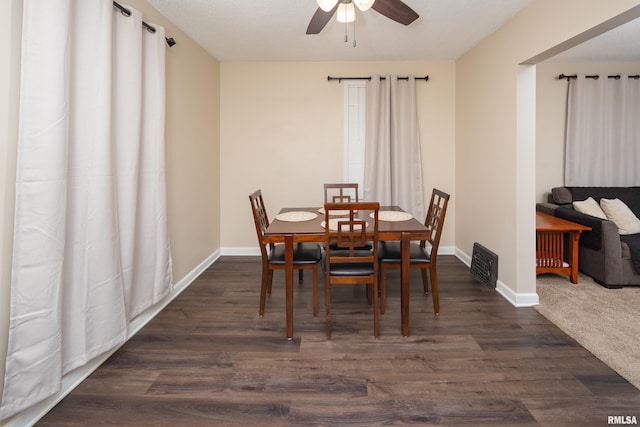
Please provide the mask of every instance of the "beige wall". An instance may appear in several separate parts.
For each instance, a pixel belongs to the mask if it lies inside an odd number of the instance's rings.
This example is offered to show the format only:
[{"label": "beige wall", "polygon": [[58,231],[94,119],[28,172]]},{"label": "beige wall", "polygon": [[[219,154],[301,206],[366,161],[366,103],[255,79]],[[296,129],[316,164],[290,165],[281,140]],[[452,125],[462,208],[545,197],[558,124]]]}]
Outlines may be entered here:
[{"label": "beige wall", "polygon": [[566,111],[567,80],[558,80],[557,76],[563,73],[569,75],[582,72],[590,74],[597,74],[604,75],[622,73],[640,73],[640,63],[577,63],[545,62],[537,66],[537,100],[536,157],[536,202],[546,201],[551,188],[564,185],[564,139]]},{"label": "beige wall", "polygon": [[[470,254],[473,242],[479,241],[500,255],[500,280],[512,293],[535,293],[533,229],[536,194],[535,143],[518,145],[518,65],[640,4],[639,0],[537,0],[513,20],[454,63],[449,61],[370,63],[218,63],[162,17],[143,0],[129,0],[149,21],[161,24],[179,43],[167,52],[167,174],[170,231],[176,282],[218,248],[253,248],[257,246],[246,195],[262,187],[271,217],[283,206],[318,205],[322,197],[322,183],[342,179],[342,123],[343,87],[338,82],[326,82],[326,75],[429,74],[429,83],[418,83],[418,101],[426,191],[438,186],[453,195],[442,246],[454,246],[463,254]],[[5,41],[0,48],[0,188],[3,201],[0,214],[0,361],[6,353],[13,211],[19,59],[21,0],[10,0],[0,15],[0,33]],[[527,163],[521,159],[530,152],[535,153]]]},{"label": "beige wall", "polygon": [[[526,105],[519,104],[518,89],[522,77],[529,71],[519,65],[561,44],[566,48],[571,46],[563,43],[585,32],[639,4],[639,1],[623,0],[613,2],[606,0],[537,0],[508,23],[458,60],[456,64],[456,175],[457,215],[455,244],[457,249],[466,254],[471,254],[473,242],[479,241],[499,254],[499,278],[505,293],[511,293],[517,304],[535,300],[535,272],[533,260],[535,256],[535,152],[535,138],[519,132],[519,125],[526,125],[527,118],[517,113],[531,108],[531,102],[535,103],[535,97]],[[524,93],[532,88],[520,85]],[[640,10],[634,10],[631,14],[638,16]],[[527,84],[535,85],[534,79]]]},{"label": "beige wall", "polygon": [[[222,248],[238,250],[258,247],[247,195],[258,189],[262,189],[269,217],[273,218],[281,207],[321,206],[323,199],[323,183],[343,181],[343,125],[344,85],[336,81],[328,82],[326,76],[367,76],[372,74],[429,75],[429,82],[416,82],[426,203],[434,186],[453,194],[455,186],[455,147],[454,140],[455,64],[451,61],[427,62],[322,62],[234,62],[221,64],[221,159]],[[441,246],[453,246],[455,231],[455,193],[450,204]]]},{"label": "beige wall", "polygon": [[[176,283],[208,257],[220,248],[219,113],[219,63],[164,18],[144,0],[130,0],[126,3],[142,11],[145,21],[164,26],[168,35],[176,39],[177,45],[167,51],[167,86],[166,137],[168,207],[169,228],[172,248],[174,279]],[[0,45],[0,192],[2,199],[0,214],[0,378],[4,378],[4,362],[7,349],[13,221],[19,82],[19,62],[22,0],[11,0],[8,5],[4,5],[0,17],[0,34],[5,42]]]}]

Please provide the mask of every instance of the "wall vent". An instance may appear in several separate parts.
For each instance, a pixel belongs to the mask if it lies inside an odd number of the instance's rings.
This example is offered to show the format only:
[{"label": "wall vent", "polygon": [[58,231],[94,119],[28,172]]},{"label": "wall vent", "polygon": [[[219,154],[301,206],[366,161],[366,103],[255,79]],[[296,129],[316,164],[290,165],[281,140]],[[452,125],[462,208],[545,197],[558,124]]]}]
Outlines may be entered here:
[{"label": "wall vent", "polygon": [[476,242],[473,247],[473,253],[471,263],[471,274],[487,286],[496,289],[498,270],[498,255]]}]

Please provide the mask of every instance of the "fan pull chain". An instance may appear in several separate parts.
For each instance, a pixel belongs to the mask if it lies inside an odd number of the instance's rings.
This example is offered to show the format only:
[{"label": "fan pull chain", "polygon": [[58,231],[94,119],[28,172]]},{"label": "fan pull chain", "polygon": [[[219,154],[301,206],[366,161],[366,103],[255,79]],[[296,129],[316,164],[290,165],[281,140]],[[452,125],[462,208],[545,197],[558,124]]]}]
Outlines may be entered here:
[{"label": "fan pull chain", "polygon": [[347,43],[348,41],[348,32],[347,13],[347,9],[345,6],[344,11],[345,19],[344,17],[345,25],[345,37],[344,42]]},{"label": "fan pull chain", "polygon": [[356,45],[356,22],[354,19],[353,26],[353,46],[355,49]]},{"label": "fan pull chain", "polygon": [[[348,21],[347,23],[348,11],[346,7],[345,6],[344,11],[345,19],[344,17],[345,29],[345,33],[344,42],[347,43],[348,41]],[[355,17],[354,15],[353,26],[353,47],[356,47],[356,31],[355,27],[356,27]],[[354,13],[355,15],[355,11],[354,9]]]}]

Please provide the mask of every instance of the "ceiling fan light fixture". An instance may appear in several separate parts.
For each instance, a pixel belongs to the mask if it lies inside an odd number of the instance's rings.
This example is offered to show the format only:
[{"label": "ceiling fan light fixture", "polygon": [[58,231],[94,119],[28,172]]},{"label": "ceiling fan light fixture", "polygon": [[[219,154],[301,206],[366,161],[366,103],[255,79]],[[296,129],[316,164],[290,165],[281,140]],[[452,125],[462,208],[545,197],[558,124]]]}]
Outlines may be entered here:
[{"label": "ceiling fan light fixture", "polygon": [[337,21],[343,23],[347,23],[354,22],[356,19],[355,8],[353,3],[341,3],[338,7],[336,14]]},{"label": "ceiling fan light fixture", "polygon": [[376,0],[353,0],[353,1],[360,10],[364,12],[371,8],[375,1]]},{"label": "ceiling fan light fixture", "polygon": [[322,10],[326,12],[330,12],[335,6],[337,4],[338,0],[316,0],[318,5]]}]

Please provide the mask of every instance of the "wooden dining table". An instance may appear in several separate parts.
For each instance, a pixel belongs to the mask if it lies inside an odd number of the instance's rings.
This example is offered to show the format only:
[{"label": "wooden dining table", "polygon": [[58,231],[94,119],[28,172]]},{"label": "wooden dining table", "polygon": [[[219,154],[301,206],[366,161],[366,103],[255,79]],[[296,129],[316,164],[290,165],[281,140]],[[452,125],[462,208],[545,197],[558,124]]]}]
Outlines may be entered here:
[{"label": "wooden dining table", "polygon": [[[284,243],[285,247],[286,318],[286,333],[288,341],[293,339],[293,287],[294,278],[293,251],[294,243],[301,242],[324,242],[325,232],[322,222],[324,218],[319,207],[283,208],[280,213],[301,211],[317,213],[316,217],[310,220],[302,221],[282,221],[275,218],[268,226],[264,234],[264,243]],[[409,337],[409,289],[410,267],[410,241],[415,240],[425,240],[430,238],[431,232],[423,223],[414,218],[402,221],[379,221],[379,241],[400,241],[402,257],[401,268],[401,332],[404,337]],[[380,211],[403,211],[399,206],[381,206]]]}]

